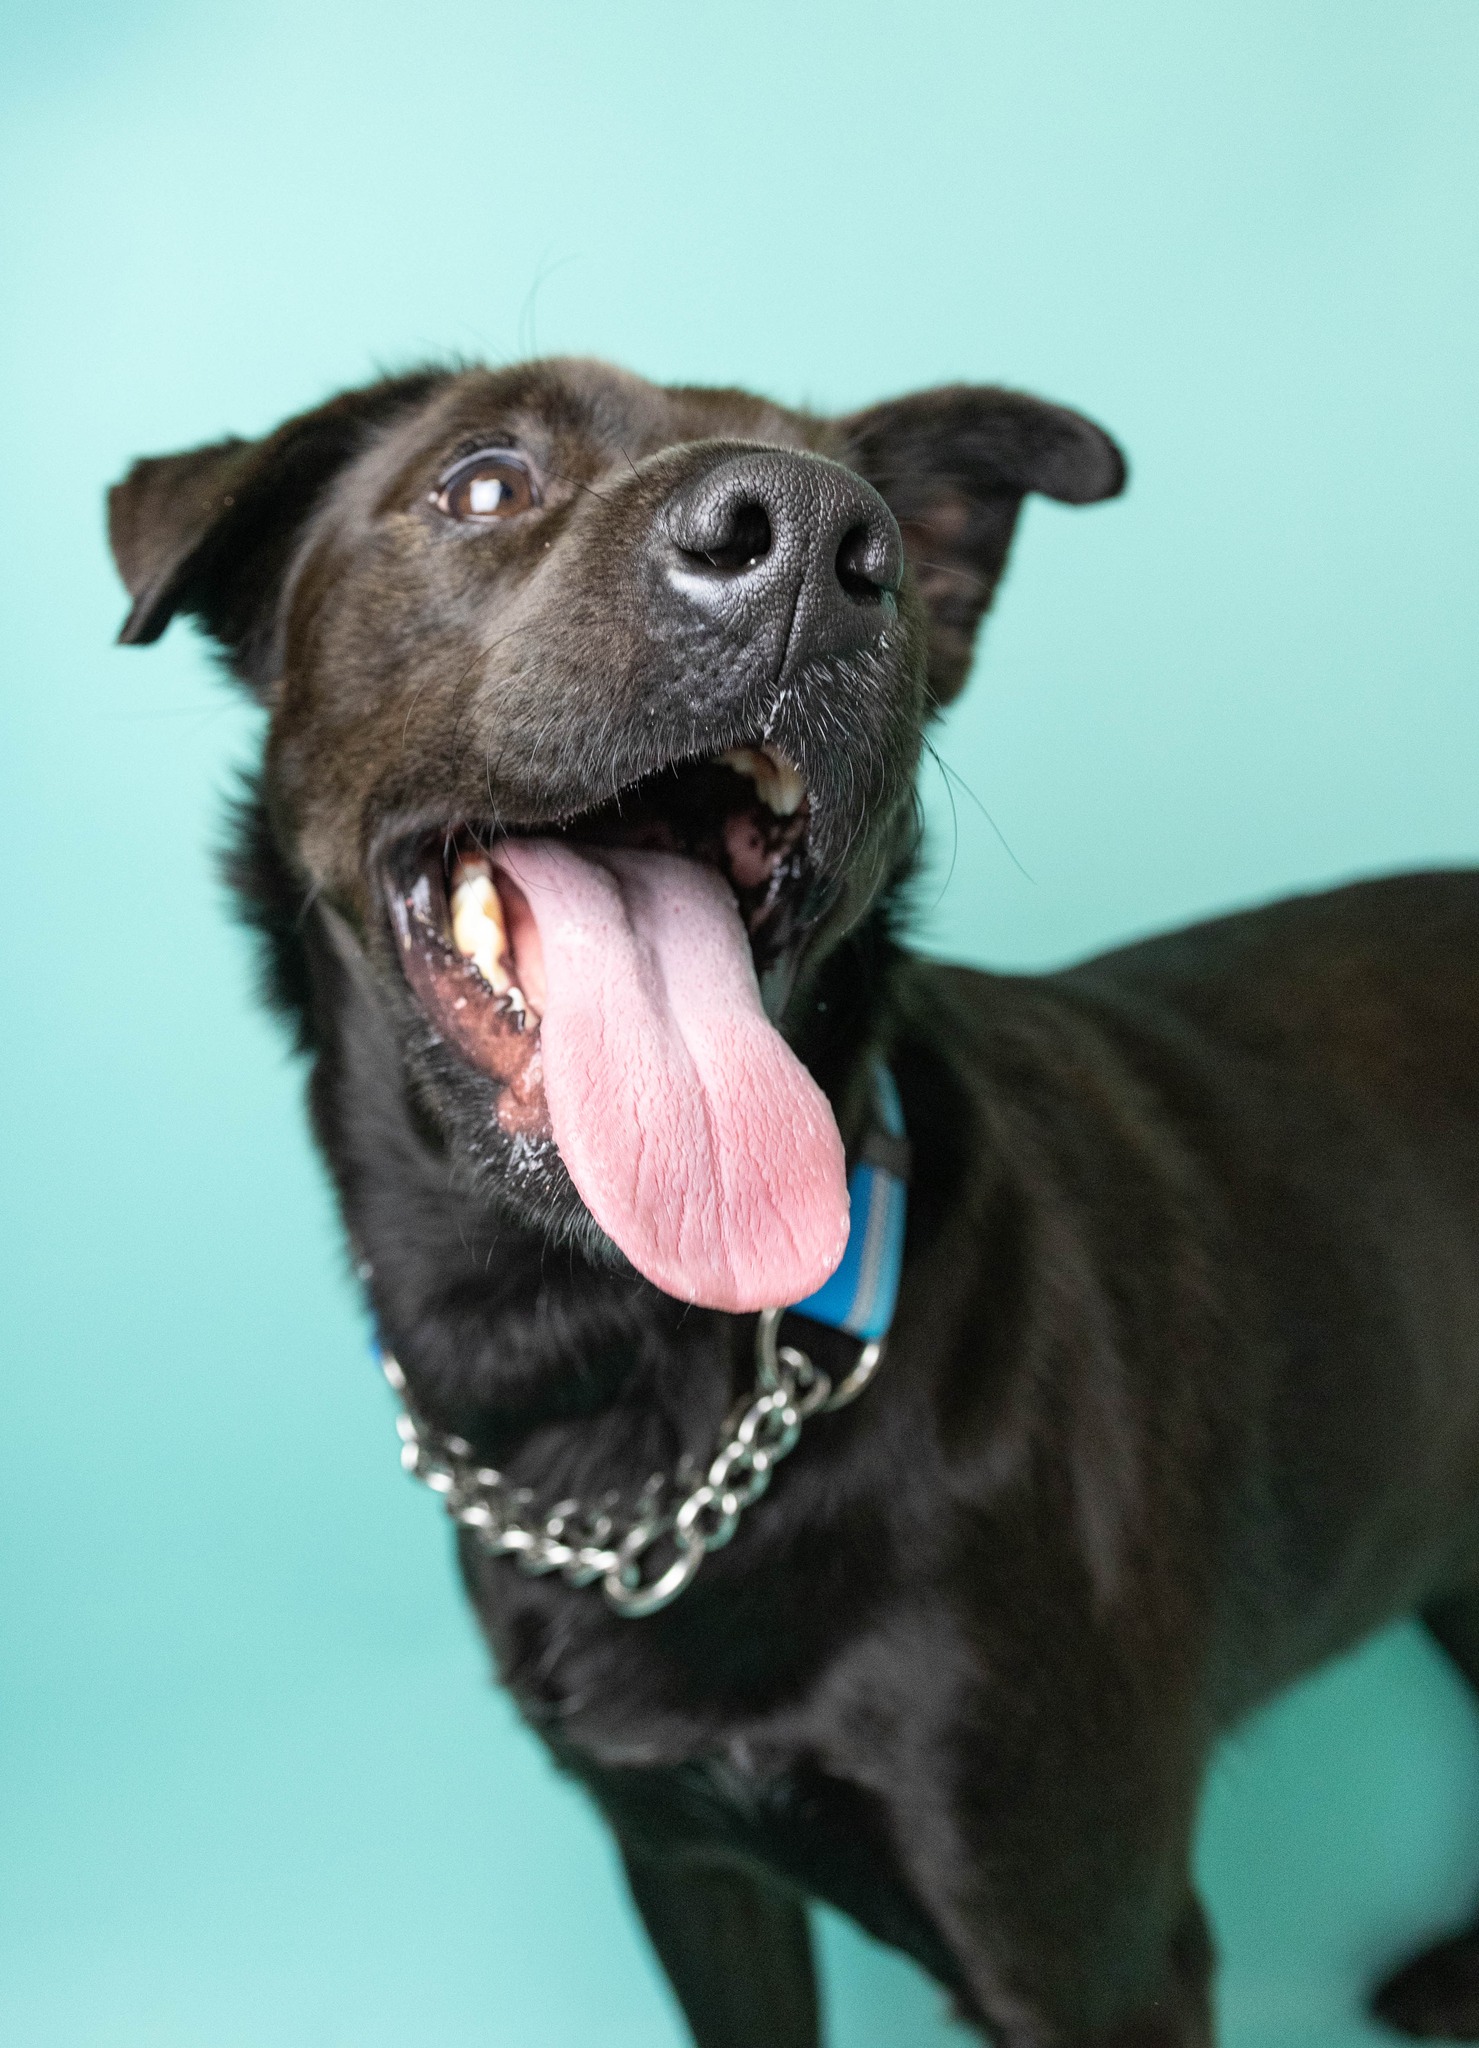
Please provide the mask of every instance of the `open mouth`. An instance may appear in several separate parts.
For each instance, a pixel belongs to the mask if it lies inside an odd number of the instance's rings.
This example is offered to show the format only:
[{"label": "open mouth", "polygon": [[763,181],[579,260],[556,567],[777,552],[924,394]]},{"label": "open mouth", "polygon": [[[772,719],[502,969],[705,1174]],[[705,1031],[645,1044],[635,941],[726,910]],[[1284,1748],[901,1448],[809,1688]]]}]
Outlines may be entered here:
[{"label": "open mouth", "polygon": [[832,1271],[847,1236],[841,1146],[827,1101],[774,1028],[814,903],[807,792],[799,770],[771,749],[755,746],[664,769],[597,808],[536,831],[500,832],[464,821],[403,849],[387,871],[387,895],[405,976],[437,1033],[498,1087],[495,1115],[509,1138],[553,1139],[585,1205],[641,1272],[681,1298],[733,1309],[798,1298]]},{"label": "open mouth", "polygon": [[[498,856],[499,838],[533,838],[535,833],[500,834],[489,825],[461,823],[403,850],[387,887],[392,917],[408,980],[444,1037],[513,1093],[520,1112],[533,1106],[520,1080],[536,1049],[534,1038],[548,990],[539,928],[523,889]],[[588,847],[661,852],[700,862],[727,880],[749,940],[755,974],[773,1016],[785,998],[790,963],[805,925],[812,872],[807,850],[809,803],[801,771],[771,748],[757,746],[662,769],[598,807],[536,835]]]},{"label": "open mouth", "polygon": [[[770,748],[738,748],[710,759],[665,767],[593,810],[540,830],[538,836],[595,848],[634,848],[701,861],[728,882],[748,936],[757,976],[775,1009],[786,992],[773,986],[804,928],[811,869],[807,855],[809,804],[801,770]],[[467,824],[450,826],[400,859],[388,899],[412,985],[435,1019],[478,1066],[491,1030],[522,1039],[545,1011],[545,968],[538,925],[518,884],[495,857],[500,835],[492,825]],[[448,1015],[439,972],[428,986],[428,965],[457,972],[457,993]],[[503,1080],[516,1048],[492,1070]]]}]

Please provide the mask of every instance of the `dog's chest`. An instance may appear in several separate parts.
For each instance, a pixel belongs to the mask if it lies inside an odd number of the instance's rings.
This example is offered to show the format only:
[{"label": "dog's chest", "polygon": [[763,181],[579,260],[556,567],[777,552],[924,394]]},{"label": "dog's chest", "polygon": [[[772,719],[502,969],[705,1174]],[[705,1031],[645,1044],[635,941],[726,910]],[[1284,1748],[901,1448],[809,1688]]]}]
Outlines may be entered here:
[{"label": "dog's chest", "polygon": [[687,1613],[632,1621],[610,1614],[594,1588],[569,1588],[549,1581],[531,1582],[500,1561],[463,1559],[471,1595],[501,1679],[530,1723],[579,1769],[670,1769],[733,1753],[727,1784],[733,1796],[750,1799],[761,1780],[785,1775],[799,1746],[796,1732],[778,1727],[777,1696],[795,1691],[795,1671],[783,1669],[784,1648],[751,1630],[746,1637],[710,1615],[713,1603],[695,1600]]}]

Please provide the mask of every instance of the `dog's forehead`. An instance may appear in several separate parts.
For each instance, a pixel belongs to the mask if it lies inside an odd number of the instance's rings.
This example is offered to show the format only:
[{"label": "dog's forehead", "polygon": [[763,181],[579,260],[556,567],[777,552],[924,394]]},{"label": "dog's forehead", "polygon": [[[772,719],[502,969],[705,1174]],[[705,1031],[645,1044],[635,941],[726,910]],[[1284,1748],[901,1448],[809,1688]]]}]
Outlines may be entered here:
[{"label": "dog's forehead", "polygon": [[414,439],[431,453],[476,439],[503,440],[541,454],[598,463],[636,461],[671,447],[716,438],[752,441],[801,449],[825,449],[829,441],[828,422],[740,390],[661,386],[604,363],[582,359],[549,359],[499,370],[475,369],[458,374],[430,402],[415,425]]}]

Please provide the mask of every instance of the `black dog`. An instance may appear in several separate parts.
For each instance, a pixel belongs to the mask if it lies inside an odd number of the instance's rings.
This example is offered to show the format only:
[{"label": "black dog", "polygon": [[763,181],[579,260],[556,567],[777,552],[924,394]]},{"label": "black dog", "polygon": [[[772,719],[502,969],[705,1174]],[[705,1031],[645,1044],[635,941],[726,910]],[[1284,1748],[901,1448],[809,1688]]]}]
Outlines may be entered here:
[{"label": "black dog", "polygon": [[[1001,390],[949,388],[830,422],[728,392],[659,389],[592,363],[546,363],[502,372],[418,373],[344,396],[269,436],[140,464],[111,496],[112,546],[135,603],[122,638],[150,642],[179,610],[198,618],[271,713],[262,777],[242,815],[230,872],[265,943],[268,991],[312,1057],[312,1112],[385,1342],[405,1377],[411,1462],[449,1495],[466,1582],[506,1683],[616,1829],[637,1902],[702,2048],[804,2048],[818,2033],[804,1899],[827,1899],[923,1963],[987,2037],[1011,2045],[1207,2043],[1211,1948],[1188,1868],[1200,1782],[1217,1735],[1291,1678],[1410,1608],[1479,1681],[1479,881],[1457,873],[1380,882],[1225,920],[1045,978],[995,978],[911,960],[894,937],[917,837],[912,783],[927,718],[959,690],[1026,491],[1084,504],[1121,488],[1114,444],[1077,415]],[[816,1288],[843,1249],[845,1159],[903,1164],[870,1109],[881,1063],[897,1082],[913,1161],[902,1293],[882,1369],[844,1412],[817,1413],[831,1391],[855,1392],[877,1354],[811,1320],[755,1317]],[[1479,1930],[1412,1963],[1377,1999],[1397,2027],[1479,2039]]]}]

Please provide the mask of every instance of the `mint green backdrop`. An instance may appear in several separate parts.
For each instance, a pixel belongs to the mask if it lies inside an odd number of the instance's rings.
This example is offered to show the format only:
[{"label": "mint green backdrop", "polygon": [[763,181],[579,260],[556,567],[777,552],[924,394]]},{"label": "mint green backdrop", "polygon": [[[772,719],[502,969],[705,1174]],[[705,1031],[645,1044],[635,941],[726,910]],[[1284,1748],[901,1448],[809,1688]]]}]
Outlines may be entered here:
[{"label": "mint green backdrop", "polygon": [[[1086,408],[1123,437],[1135,475],[1124,503],[1084,513],[1032,505],[972,690],[942,732],[926,941],[984,964],[1036,964],[1272,893],[1400,865],[1479,858],[1478,14],[1469,0],[1244,4],[665,4],[215,0],[13,0],[0,23],[0,861],[7,911],[0,985],[0,1532],[4,1642],[0,2038],[21,2048],[671,2047],[680,2037],[596,1824],[488,1685],[433,1503],[404,1482],[285,1049],[252,1004],[250,959],[214,881],[209,847],[256,726],[185,629],[148,655],[109,648],[123,608],[101,541],[100,492],[133,455],[265,427],[332,388],[426,355],[598,351],[660,378],[738,381],[837,408],[942,378],[1003,379]],[[1363,2040],[1358,1991],[1403,1946],[1469,1910],[1479,1886],[1479,1739],[1467,1702],[1413,1629],[1398,1628],[1240,1736],[1213,1778],[1200,1854],[1224,1952],[1220,2007],[1232,2048],[1330,2048]],[[826,1993],[842,2048],[956,2039],[912,1968],[825,1920]]]}]

